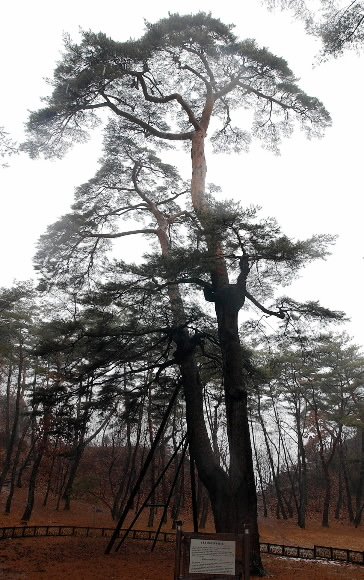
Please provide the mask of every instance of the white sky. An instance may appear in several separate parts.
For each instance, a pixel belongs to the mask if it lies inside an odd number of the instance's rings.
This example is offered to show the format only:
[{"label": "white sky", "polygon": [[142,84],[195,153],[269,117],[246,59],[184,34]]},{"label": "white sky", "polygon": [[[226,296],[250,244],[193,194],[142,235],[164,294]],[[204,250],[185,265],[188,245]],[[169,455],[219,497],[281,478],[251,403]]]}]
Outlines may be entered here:
[{"label": "white sky", "polygon": [[[311,265],[302,271],[301,279],[287,293],[300,300],[319,300],[324,306],[346,312],[353,321],[345,327],[359,344],[364,344],[362,305],[364,254],[361,231],[363,218],[362,183],[364,119],[362,104],[364,91],[363,58],[349,52],[342,58],[312,67],[319,45],[304,33],[303,27],[287,14],[271,14],[259,5],[259,0],[245,0],[239,4],[231,0],[220,2],[213,0],[186,0],[182,3],[138,0],[133,8],[131,4],[113,0],[103,3],[92,0],[65,0],[57,4],[42,0],[22,0],[3,6],[0,37],[1,63],[0,122],[15,139],[22,140],[22,129],[28,110],[34,110],[42,106],[40,98],[50,92],[44,77],[50,77],[62,49],[62,34],[67,31],[77,41],[79,28],[101,31],[118,41],[140,36],[144,30],[144,18],[151,22],[167,16],[168,12],[193,13],[203,10],[227,23],[235,23],[235,33],[241,38],[249,37],[286,59],[306,92],[321,99],[333,117],[333,126],[322,140],[307,141],[303,134],[297,133],[283,144],[280,158],[263,150],[257,142],[248,154],[215,156],[208,160],[208,180],[223,187],[224,195],[238,197],[244,205],[257,204],[262,206],[263,214],[275,216],[289,236],[304,238],[316,233],[338,234],[339,238],[329,259]],[[33,277],[32,264],[36,241],[47,226],[68,210],[73,198],[73,188],[93,176],[100,153],[100,140],[96,136],[90,144],[77,146],[63,161],[28,160],[24,155],[10,159],[10,168],[0,170],[1,216],[0,239],[1,256],[0,286],[10,286],[14,279],[23,280]]]}]

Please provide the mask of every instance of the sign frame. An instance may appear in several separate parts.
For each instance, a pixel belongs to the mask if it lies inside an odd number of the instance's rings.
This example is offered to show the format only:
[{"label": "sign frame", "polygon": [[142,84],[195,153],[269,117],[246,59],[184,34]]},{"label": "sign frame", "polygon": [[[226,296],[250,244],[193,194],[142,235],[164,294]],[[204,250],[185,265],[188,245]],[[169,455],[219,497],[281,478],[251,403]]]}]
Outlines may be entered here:
[{"label": "sign frame", "polygon": [[[250,580],[250,529],[246,526],[243,534],[186,532],[182,530],[182,522],[177,521],[176,547],[174,580]],[[212,552],[214,544],[216,548],[216,553]],[[204,554],[204,544],[207,548]]]}]

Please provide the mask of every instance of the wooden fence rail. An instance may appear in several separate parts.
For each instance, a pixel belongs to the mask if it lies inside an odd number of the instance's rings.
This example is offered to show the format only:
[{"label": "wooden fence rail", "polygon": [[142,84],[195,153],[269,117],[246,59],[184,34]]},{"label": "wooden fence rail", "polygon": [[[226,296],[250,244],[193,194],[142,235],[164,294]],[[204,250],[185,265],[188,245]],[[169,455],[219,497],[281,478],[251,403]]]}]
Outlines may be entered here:
[{"label": "wooden fence rail", "polygon": [[[260,546],[261,553],[266,553],[278,556],[290,557],[304,559],[321,559],[354,564],[364,565],[364,551],[358,551],[341,548],[328,547],[324,546],[315,546],[311,548],[296,546],[289,546],[262,542]],[[16,526],[0,528],[0,540],[5,539],[14,539],[38,537],[74,536],[81,537],[111,537],[114,532],[114,528],[83,527],[75,526]],[[155,541],[157,532],[154,530],[138,530],[134,529],[129,532],[129,536],[134,539]],[[176,534],[171,532],[159,532],[156,539],[166,542],[176,542]],[[126,529],[119,530],[119,536],[125,535]]]},{"label": "wooden fence rail", "polygon": [[[84,537],[111,537],[114,532],[114,528],[83,527],[75,526],[50,526],[17,526],[0,528],[0,540],[5,539],[13,539],[37,537],[73,536]],[[154,530],[136,530],[134,529],[129,532],[129,537],[134,539],[149,540],[155,540],[157,532]],[[157,540],[167,542],[175,542],[176,534],[168,532],[159,532]],[[121,529],[118,536],[122,536],[127,530]]]},{"label": "wooden fence rail", "polygon": [[364,551],[360,551],[322,546],[315,546],[311,548],[296,546],[290,546],[268,543],[260,543],[260,549],[261,553],[267,553],[278,556],[290,557],[304,559],[320,559],[364,565]]}]

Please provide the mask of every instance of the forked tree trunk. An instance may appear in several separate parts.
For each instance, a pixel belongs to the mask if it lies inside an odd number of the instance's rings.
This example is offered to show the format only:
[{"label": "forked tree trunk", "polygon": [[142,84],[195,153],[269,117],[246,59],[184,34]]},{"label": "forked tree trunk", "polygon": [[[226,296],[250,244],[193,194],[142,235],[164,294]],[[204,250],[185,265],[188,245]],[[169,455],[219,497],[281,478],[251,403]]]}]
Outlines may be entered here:
[{"label": "forked tree trunk", "polygon": [[[196,346],[185,325],[186,320],[183,303],[177,284],[172,279],[168,288],[169,298],[175,326],[173,337],[176,348],[174,359],[180,368],[186,403],[186,417],[191,457],[195,462],[199,476],[208,491],[217,532],[243,532],[245,524],[249,526],[251,534],[251,572],[259,575],[263,573],[260,555],[259,536],[257,524],[257,502],[247,408],[247,392],[243,377],[243,360],[238,327],[238,316],[245,299],[245,284],[249,269],[247,261],[241,260],[241,271],[236,284],[230,284],[225,261],[219,241],[211,230],[210,209],[205,194],[206,164],[204,152],[204,142],[214,102],[210,93],[200,119],[201,130],[196,130],[193,136],[191,153],[192,165],[191,198],[197,216],[205,232],[205,237],[211,259],[210,264],[211,286],[214,297],[208,300],[215,302],[219,339],[223,363],[223,376],[230,464],[228,473],[223,470],[214,452],[206,426],[203,399],[203,389],[194,353]],[[138,193],[142,197],[157,220],[158,227],[156,231],[163,255],[168,256],[170,245],[167,232],[172,218],[167,219],[155,204],[136,186]]]},{"label": "forked tree trunk", "polygon": [[205,239],[211,259],[210,265],[211,285],[212,291],[208,298],[215,303],[219,340],[223,364],[223,379],[225,398],[227,432],[229,447],[229,472],[225,473],[214,460],[213,453],[206,454],[206,445],[211,449],[207,434],[201,432],[201,419],[204,415],[201,395],[198,408],[190,406],[194,397],[184,380],[188,424],[190,433],[190,441],[196,442],[192,447],[192,454],[197,466],[199,475],[208,491],[217,532],[242,532],[245,524],[250,527],[251,537],[251,572],[258,575],[263,573],[260,554],[259,535],[257,521],[257,501],[247,405],[247,391],[243,376],[243,359],[238,326],[238,317],[245,300],[246,280],[249,270],[248,262],[243,257],[240,262],[241,271],[236,283],[230,284],[223,252],[219,240],[212,228],[212,215],[205,194],[205,182],[207,169],[204,151],[204,142],[214,102],[209,94],[200,120],[201,130],[196,131],[192,139],[192,171],[191,192],[192,202],[198,218],[205,231]]}]

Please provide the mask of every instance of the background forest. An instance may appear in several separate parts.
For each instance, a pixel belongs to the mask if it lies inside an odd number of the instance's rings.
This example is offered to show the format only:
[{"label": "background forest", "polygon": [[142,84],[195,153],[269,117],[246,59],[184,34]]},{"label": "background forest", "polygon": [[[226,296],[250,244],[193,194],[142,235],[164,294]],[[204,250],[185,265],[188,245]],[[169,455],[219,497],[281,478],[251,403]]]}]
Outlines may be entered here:
[{"label": "background forest", "polygon": [[[169,371],[169,377],[156,377],[151,370],[134,368],[144,366],[148,351],[140,358],[144,340],[127,337],[129,359],[119,360],[120,336],[105,336],[105,306],[82,307],[66,295],[57,293],[58,317],[51,301],[46,305],[44,297],[29,284],[22,284],[1,293],[1,407],[0,424],[2,469],[0,480],[5,511],[10,513],[14,491],[18,487],[28,487],[28,500],[24,508],[24,519],[30,520],[36,488],[45,503],[50,501],[60,509],[70,509],[73,497],[92,502],[98,500],[117,520],[135,482],[178,378],[178,371]],[[256,369],[255,381],[249,393],[249,407],[260,515],[294,519],[303,528],[307,517],[320,518],[325,526],[334,518],[352,522],[356,526],[361,523],[364,503],[363,354],[345,335],[328,331],[321,334],[306,329],[272,336],[260,345],[251,345],[250,360]],[[180,442],[185,429],[184,403],[181,399],[176,402],[152,463],[139,492],[135,507],[139,508],[171,457],[172,463],[149,503],[166,504],[181,456]],[[224,465],[228,462],[221,386],[218,381],[219,360],[212,354],[204,365],[204,402],[214,451]],[[190,470],[187,456],[184,468],[178,475],[168,513],[171,523],[180,513],[191,509]],[[200,526],[204,528],[208,507],[208,498],[200,481],[198,491]],[[154,523],[155,509],[150,509],[150,526]]]}]

